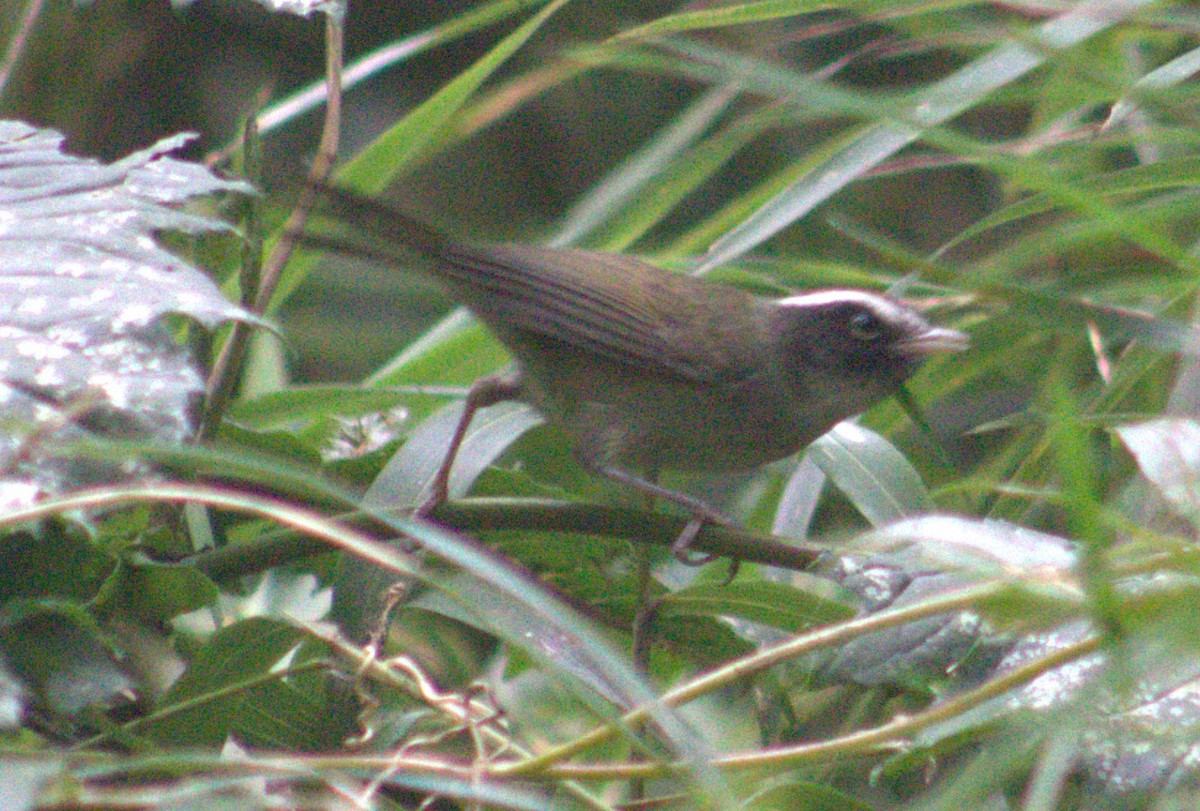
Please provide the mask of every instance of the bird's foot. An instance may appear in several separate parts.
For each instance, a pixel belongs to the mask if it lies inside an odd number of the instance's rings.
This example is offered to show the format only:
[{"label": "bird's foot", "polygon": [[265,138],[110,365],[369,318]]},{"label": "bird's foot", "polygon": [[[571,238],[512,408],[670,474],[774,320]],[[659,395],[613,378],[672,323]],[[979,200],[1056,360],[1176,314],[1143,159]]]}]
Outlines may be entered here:
[{"label": "bird's foot", "polygon": [[672,544],[670,548],[671,553],[679,562],[689,566],[699,566],[710,562],[716,557],[713,553],[693,551],[691,547],[706,523],[710,522],[709,516],[694,515],[688,522]]},{"label": "bird's foot", "polygon": [[[690,566],[700,566],[711,562],[719,556],[712,553],[695,551],[690,548],[706,524],[714,524],[727,527],[735,527],[734,523],[719,513],[711,509],[706,508],[702,510],[694,510],[692,516],[671,546],[670,550],[673,557],[681,563]],[[737,573],[740,563],[738,559],[731,559],[729,572],[725,582],[727,583],[733,580]]]},{"label": "bird's foot", "polygon": [[[688,511],[691,517],[670,548],[671,554],[681,563],[691,566],[699,566],[712,561],[718,556],[711,553],[695,552],[690,550],[706,523],[733,528],[738,526],[700,499],[658,484],[653,478],[645,478],[615,466],[601,466],[594,469],[611,479],[635,489],[651,497],[671,502]],[[735,559],[731,564],[729,580],[736,574],[738,563]]]},{"label": "bird's foot", "polygon": [[413,509],[411,513],[412,517],[422,520],[427,520],[431,518],[433,513],[446,499],[445,494],[434,492],[422,499]]}]

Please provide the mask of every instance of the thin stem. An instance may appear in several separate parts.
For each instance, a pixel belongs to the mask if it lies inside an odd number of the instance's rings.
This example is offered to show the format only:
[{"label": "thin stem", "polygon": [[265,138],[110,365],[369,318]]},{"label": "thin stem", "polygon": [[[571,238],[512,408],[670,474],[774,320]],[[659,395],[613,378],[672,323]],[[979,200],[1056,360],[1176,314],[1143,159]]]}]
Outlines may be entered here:
[{"label": "thin stem", "polygon": [[[282,235],[275,243],[263,265],[258,288],[249,306],[254,313],[265,313],[273,298],[284,269],[296,246],[296,235],[302,232],[316,201],[317,189],[329,176],[337,156],[341,122],[341,91],[344,38],[341,23],[334,14],[326,14],[326,76],[328,95],[321,137],[309,176],[309,181],[301,192],[300,199],[281,231]],[[207,403],[198,438],[203,440],[215,434],[220,418],[233,395],[248,351],[251,326],[239,322],[234,324],[230,338],[224,346],[209,378]]]},{"label": "thin stem", "polygon": [[44,4],[44,0],[29,0],[25,12],[6,49],[3,56],[0,60],[0,97],[5,88],[30,36],[31,32]]},{"label": "thin stem", "polygon": [[[755,674],[769,667],[817,650],[835,646],[868,633],[905,624],[928,617],[968,608],[981,599],[995,596],[1009,584],[1005,581],[990,581],[910,606],[884,611],[803,634],[725,665],[664,693],[657,703],[663,707],[675,707]],[[545,771],[561,761],[607,740],[630,726],[644,721],[655,707],[640,706],[622,716],[618,723],[602,725],[529,761],[499,768],[505,774],[525,776]]]}]

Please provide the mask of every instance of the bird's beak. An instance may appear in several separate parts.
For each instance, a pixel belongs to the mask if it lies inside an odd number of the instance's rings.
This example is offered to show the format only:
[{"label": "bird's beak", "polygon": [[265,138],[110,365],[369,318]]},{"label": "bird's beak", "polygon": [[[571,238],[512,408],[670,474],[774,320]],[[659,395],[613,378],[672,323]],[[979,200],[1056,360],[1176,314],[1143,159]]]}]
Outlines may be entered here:
[{"label": "bird's beak", "polygon": [[893,346],[898,353],[915,359],[919,359],[932,355],[965,350],[969,345],[969,337],[964,333],[951,329],[936,327],[932,327],[917,335],[898,342]]}]

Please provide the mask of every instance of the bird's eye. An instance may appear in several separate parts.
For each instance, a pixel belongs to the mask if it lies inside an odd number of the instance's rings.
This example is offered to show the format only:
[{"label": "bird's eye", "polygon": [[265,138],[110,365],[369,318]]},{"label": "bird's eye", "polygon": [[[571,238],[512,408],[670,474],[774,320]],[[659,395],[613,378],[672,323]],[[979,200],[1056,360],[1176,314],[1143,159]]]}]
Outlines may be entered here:
[{"label": "bird's eye", "polygon": [[873,340],[880,336],[882,329],[882,322],[877,316],[868,312],[858,312],[849,319],[850,331],[854,337],[865,340]]}]

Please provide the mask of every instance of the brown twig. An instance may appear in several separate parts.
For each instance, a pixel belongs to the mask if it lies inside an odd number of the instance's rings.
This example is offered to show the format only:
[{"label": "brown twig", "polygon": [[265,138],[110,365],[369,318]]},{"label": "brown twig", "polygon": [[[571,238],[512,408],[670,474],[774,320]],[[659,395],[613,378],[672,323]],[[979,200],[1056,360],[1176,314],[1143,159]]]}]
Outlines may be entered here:
[{"label": "brown twig", "polygon": [[[275,243],[263,265],[257,289],[248,307],[257,314],[265,313],[274,295],[283,272],[296,246],[296,234],[302,233],[316,201],[316,189],[328,179],[336,160],[340,135],[342,66],[344,54],[344,40],[341,23],[330,13],[326,18],[326,69],[328,96],[322,133],[309,175],[309,181],[301,192],[300,199],[283,227],[281,236]],[[216,362],[209,378],[205,411],[198,436],[202,439],[212,436],[235,389],[248,351],[251,326],[240,322],[234,324],[232,333]]]}]

